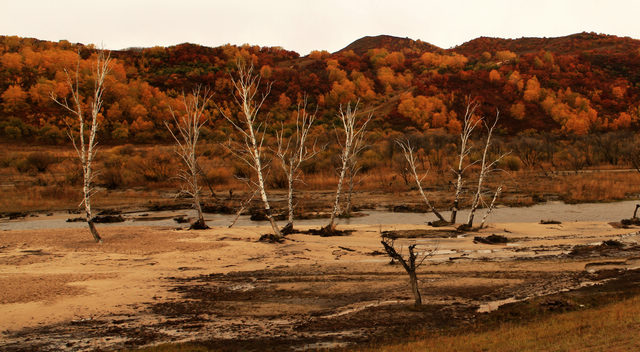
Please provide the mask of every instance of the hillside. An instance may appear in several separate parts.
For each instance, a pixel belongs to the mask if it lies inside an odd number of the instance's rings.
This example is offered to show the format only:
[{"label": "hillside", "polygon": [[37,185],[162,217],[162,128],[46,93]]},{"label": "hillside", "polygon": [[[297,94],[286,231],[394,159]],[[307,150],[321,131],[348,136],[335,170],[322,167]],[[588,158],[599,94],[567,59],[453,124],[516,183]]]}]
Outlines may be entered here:
[{"label": "hillside", "polygon": [[444,50],[436,46],[419,40],[415,40],[386,35],[381,35],[377,36],[366,36],[353,42],[346,47],[338,51],[337,53],[343,53],[350,50],[359,55],[365,55],[369,50],[376,49],[384,49],[390,52],[406,50],[406,49],[424,52],[426,51],[443,53]]},{"label": "hillside", "polygon": [[[332,126],[337,107],[359,99],[365,105],[375,108],[374,129],[421,132],[436,129],[454,133],[459,129],[466,97],[471,95],[483,103],[481,113],[492,116],[499,108],[501,132],[511,134],[527,130],[552,131],[568,135],[623,129],[637,130],[640,114],[640,40],[590,33],[580,33],[564,37],[505,39],[484,37],[475,39],[452,49],[444,50],[425,42],[390,36],[363,37],[334,54],[317,51],[303,58],[297,53],[280,48],[229,45],[213,48],[192,44],[183,44],[170,47],[136,48],[112,52],[113,68],[107,82],[102,139],[108,142],[146,142],[168,139],[163,122],[170,118],[169,105],[179,109],[179,96],[199,84],[213,88],[216,105],[234,112],[230,78],[239,59],[253,63],[265,83],[272,82],[271,91],[263,109],[275,121],[289,123],[297,101],[302,94],[308,94],[312,106],[318,106],[320,125]],[[85,95],[91,87],[90,68],[95,49],[85,45],[15,37],[0,37],[0,138],[7,140],[33,140],[43,143],[66,143],[64,113],[48,96],[53,91],[59,97],[69,96],[64,69],[75,67],[80,53],[81,78]],[[212,107],[209,138],[225,138],[224,125]]]}]

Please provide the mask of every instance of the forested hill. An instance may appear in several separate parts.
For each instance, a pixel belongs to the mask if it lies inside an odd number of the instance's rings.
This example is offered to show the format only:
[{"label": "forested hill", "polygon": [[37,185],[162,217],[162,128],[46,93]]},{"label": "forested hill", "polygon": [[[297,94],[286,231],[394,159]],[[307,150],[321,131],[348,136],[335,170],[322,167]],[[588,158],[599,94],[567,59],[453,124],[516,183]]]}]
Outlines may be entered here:
[{"label": "forested hill", "polygon": [[[471,96],[482,102],[482,114],[493,115],[499,108],[501,133],[513,134],[528,130],[553,131],[563,134],[584,134],[597,131],[638,128],[640,113],[640,40],[590,33],[582,33],[564,37],[507,39],[481,37],[451,49],[442,49],[425,42],[389,36],[363,37],[337,52],[315,51],[304,57],[295,52],[276,47],[240,46],[229,45],[213,48],[190,44],[169,47],[135,48],[112,52],[113,64],[106,85],[102,140],[116,142],[148,142],[168,139],[163,122],[170,118],[169,106],[180,108],[179,95],[201,83],[216,92],[213,99],[218,107],[234,112],[230,78],[239,59],[253,63],[264,84],[272,82],[271,92],[263,108],[273,121],[290,122],[298,100],[306,92],[312,105],[318,105],[320,124],[333,125],[335,112],[339,106],[359,99],[367,107],[375,108],[374,128],[381,130],[412,131],[442,130],[455,133],[459,128],[466,97]],[[61,97],[68,96],[65,69],[75,70],[79,52],[82,89],[87,95],[91,88],[91,66],[95,53],[93,46],[15,37],[0,37],[0,140],[35,140],[42,143],[64,143],[64,112],[50,100],[50,91]],[[226,126],[211,107],[210,137],[224,138]]]}]

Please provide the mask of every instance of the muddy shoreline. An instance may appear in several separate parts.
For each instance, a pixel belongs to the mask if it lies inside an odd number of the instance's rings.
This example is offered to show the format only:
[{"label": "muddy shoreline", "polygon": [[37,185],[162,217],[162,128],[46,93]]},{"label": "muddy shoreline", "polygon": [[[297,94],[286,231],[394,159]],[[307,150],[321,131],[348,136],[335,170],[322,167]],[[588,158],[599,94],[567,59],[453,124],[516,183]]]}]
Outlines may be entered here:
[{"label": "muddy shoreline", "polygon": [[[412,225],[377,226],[353,225],[349,236],[327,238],[295,233],[282,244],[267,244],[256,241],[267,227],[216,228],[204,231],[178,231],[168,228],[104,228],[105,243],[99,246],[92,244],[87,234],[77,230],[5,231],[0,236],[0,279],[9,289],[0,296],[0,313],[8,319],[0,326],[2,349],[7,351],[52,350],[86,351],[131,348],[153,344],[188,342],[223,350],[292,350],[349,346],[378,340],[393,341],[412,336],[417,331],[462,333],[477,329],[488,329],[503,321],[523,321],[554,312],[586,309],[640,293],[640,228],[618,229],[603,222],[562,224],[500,223],[478,232],[452,234],[454,229],[434,229]],[[381,253],[380,232],[395,233],[399,244],[417,243],[425,249],[437,247],[436,253],[419,272],[420,286],[425,306],[414,309],[405,273],[399,265],[389,265],[389,258]],[[478,243],[474,237],[507,236],[507,243]]]}]

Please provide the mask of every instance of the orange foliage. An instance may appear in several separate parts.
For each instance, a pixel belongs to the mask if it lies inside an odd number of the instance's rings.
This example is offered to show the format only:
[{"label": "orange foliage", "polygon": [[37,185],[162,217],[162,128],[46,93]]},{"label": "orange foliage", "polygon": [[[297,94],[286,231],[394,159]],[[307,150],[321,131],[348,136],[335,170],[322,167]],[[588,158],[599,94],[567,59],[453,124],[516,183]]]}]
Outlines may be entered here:
[{"label": "orange foliage", "polygon": [[497,81],[501,80],[501,74],[496,70],[494,69],[490,71],[489,76],[490,81],[494,82]]},{"label": "orange foliage", "polygon": [[419,58],[426,67],[431,68],[447,69],[458,70],[462,69],[466,64],[469,60],[463,55],[458,54],[444,55],[430,52],[426,52]]},{"label": "orange foliage", "polygon": [[517,90],[522,90],[524,86],[524,83],[518,71],[513,71],[509,77],[508,82],[516,86],[519,89]]},{"label": "orange foliage", "polygon": [[612,122],[611,127],[614,129],[628,128],[630,127],[632,122],[632,118],[630,114],[626,112],[621,112],[617,118]]},{"label": "orange foliage", "polygon": [[403,116],[407,117],[413,121],[424,130],[431,128],[447,127],[451,129],[458,129],[456,122],[449,124],[451,120],[455,120],[455,112],[448,113],[445,103],[437,97],[433,96],[428,97],[422,96],[413,97],[409,92],[403,96],[398,106],[398,112]]},{"label": "orange foliage", "polygon": [[398,70],[404,67],[405,56],[401,53],[399,52],[393,52],[391,53],[385,57],[385,64],[395,70]]},{"label": "orange foliage", "polygon": [[9,113],[19,110],[25,102],[27,98],[27,93],[18,85],[11,85],[0,97],[2,98],[4,110]]},{"label": "orange foliage", "polygon": [[317,51],[319,50],[314,50],[310,52],[308,56],[312,59],[315,60],[322,60],[330,56],[330,53],[325,50]]},{"label": "orange foliage", "polygon": [[507,63],[516,59],[517,55],[514,53],[508,50],[503,50],[505,51],[499,51],[495,53],[494,58],[498,61],[502,63]]},{"label": "orange foliage", "polygon": [[612,88],[612,95],[617,99],[623,99],[626,93],[626,87],[616,86]]},{"label": "orange foliage", "polygon": [[511,116],[518,120],[522,120],[525,116],[525,106],[522,102],[518,102],[514,104],[513,104],[510,109]]},{"label": "orange foliage", "polygon": [[0,63],[7,69],[16,71],[20,71],[21,70],[23,66],[23,61],[22,63],[23,57],[18,53],[5,53],[0,59]]},{"label": "orange foliage", "polygon": [[528,80],[526,86],[526,88],[524,92],[524,97],[525,101],[536,101],[540,98],[541,90],[540,88],[540,84],[536,76],[534,76]]},{"label": "orange foliage", "polygon": [[268,79],[270,79],[272,74],[272,70],[270,66],[268,65],[263,65],[260,70],[260,74],[263,78]]},{"label": "orange foliage", "polygon": [[285,109],[291,106],[291,100],[285,93],[281,93],[278,98],[278,106],[283,109]]}]

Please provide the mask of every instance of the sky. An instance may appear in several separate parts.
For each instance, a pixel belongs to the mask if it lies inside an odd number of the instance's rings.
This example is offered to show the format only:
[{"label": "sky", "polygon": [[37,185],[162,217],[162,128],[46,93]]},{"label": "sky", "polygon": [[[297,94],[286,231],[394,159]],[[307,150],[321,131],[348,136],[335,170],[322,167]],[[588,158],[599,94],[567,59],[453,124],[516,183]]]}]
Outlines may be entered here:
[{"label": "sky", "polygon": [[239,45],[279,46],[306,55],[312,50],[338,51],[358,38],[383,34],[419,39],[446,49],[481,36],[509,38],[532,37],[557,37],[585,31],[631,37],[640,40],[640,0],[533,0],[529,1],[513,0],[410,0],[268,0],[223,0],[111,0],[107,1],[79,0],[0,0],[0,35],[14,35],[53,41],[66,40],[75,43],[93,44],[112,50],[134,47],[168,46],[188,42],[214,47],[229,43]]}]

